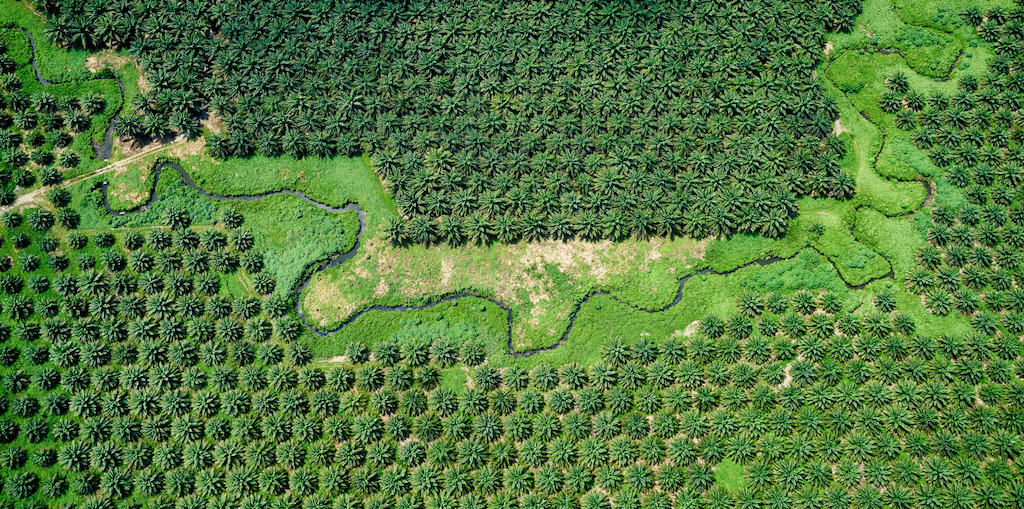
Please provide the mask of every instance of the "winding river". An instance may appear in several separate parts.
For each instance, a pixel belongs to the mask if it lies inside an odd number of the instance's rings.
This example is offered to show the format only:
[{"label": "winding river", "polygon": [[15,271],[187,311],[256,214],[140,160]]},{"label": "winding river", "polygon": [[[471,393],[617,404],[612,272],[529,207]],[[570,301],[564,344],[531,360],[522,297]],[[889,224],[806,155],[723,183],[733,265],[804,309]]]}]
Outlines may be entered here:
[{"label": "winding river", "polygon": [[[97,77],[87,78],[86,81],[113,79],[119,88],[121,97],[121,107],[112,114],[104,134],[102,144],[92,139],[91,144],[96,157],[104,161],[109,160],[113,151],[113,131],[116,120],[125,106],[125,88],[121,80],[115,73],[109,77]],[[47,86],[74,83],[74,80],[55,82],[50,81],[43,77],[37,62],[37,48],[35,39],[30,32],[20,26],[12,24],[7,24],[2,28],[19,30],[27,37],[31,51],[31,62],[37,81],[42,85]]]},{"label": "winding river", "polygon": [[336,327],[328,330],[320,330],[310,324],[301,307],[302,297],[310,282],[317,273],[342,264],[351,259],[357,254],[366,228],[365,213],[357,203],[353,202],[337,207],[320,202],[299,191],[286,189],[256,194],[236,194],[226,195],[211,193],[199,187],[184,168],[176,162],[163,161],[154,166],[152,183],[147,200],[134,208],[121,211],[111,209],[108,199],[108,183],[104,181],[100,186],[105,210],[111,215],[122,216],[147,210],[158,198],[156,187],[161,173],[168,168],[179,173],[184,183],[205,198],[219,200],[257,201],[270,196],[285,194],[294,196],[322,210],[333,213],[356,212],[360,226],[354,244],[350,249],[308,267],[304,278],[299,281],[291,293],[295,296],[296,311],[303,325],[311,332],[321,337],[330,336],[350,325],[362,316],[373,311],[398,312],[429,309],[442,304],[464,298],[476,298],[488,301],[505,311],[507,318],[507,344],[509,356],[528,357],[540,352],[555,349],[567,340],[574,327],[578,314],[584,305],[598,295],[608,295],[614,300],[635,310],[650,314],[662,313],[672,309],[682,301],[684,288],[692,277],[702,275],[728,275],[750,266],[765,266],[793,259],[806,248],[818,253],[833,266],[841,280],[849,289],[862,289],[874,281],[894,278],[892,264],[888,260],[890,268],[888,273],[860,284],[852,284],[844,278],[835,263],[816,247],[809,245],[787,257],[776,256],[752,261],[727,271],[718,271],[706,267],[679,278],[675,296],[669,304],[657,309],[647,309],[623,300],[604,290],[593,290],[577,303],[570,314],[568,324],[556,342],[548,346],[526,350],[514,349],[513,326],[514,314],[510,306],[489,296],[467,291],[459,291],[443,294],[425,303],[393,306],[372,305],[357,311]]},{"label": "winding river", "polygon": [[[611,299],[638,311],[650,314],[662,313],[672,309],[682,301],[684,288],[691,277],[703,275],[727,275],[752,266],[765,266],[793,259],[806,248],[815,251],[832,264],[838,276],[848,288],[859,290],[878,280],[894,278],[892,263],[886,258],[889,268],[888,273],[859,284],[852,284],[845,279],[835,262],[814,246],[808,245],[787,257],[776,256],[749,262],[728,271],[718,271],[706,267],[679,278],[674,298],[670,303],[658,309],[647,309],[623,300],[604,290],[593,290],[577,303],[570,314],[568,324],[556,342],[548,346],[525,350],[515,350],[513,343],[513,311],[508,305],[489,296],[467,291],[457,291],[441,295],[425,303],[393,306],[372,305],[355,312],[335,328],[321,331],[310,324],[301,308],[302,296],[312,279],[317,273],[342,264],[357,255],[366,228],[365,213],[355,201],[338,208],[315,200],[300,191],[286,189],[257,194],[220,195],[208,192],[196,185],[188,172],[177,163],[167,161],[156,164],[148,199],[142,204],[129,210],[115,211],[110,208],[108,197],[108,182],[102,182],[101,187],[104,207],[109,214],[117,216],[141,212],[148,209],[157,199],[156,186],[162,171],[169,168],[179,173],[185,184],[206,198],[216,200],[258,201],[269,196],[285,194],[297,197],[322,210],[333,213],[356,212],[360,227],[353,246],[348,250],[311,265],[305,270],[306,276],[300,280],[292,291],[296,301],[296,311],[303,325],[312,333],[323,338],[336,333],[355,322],[358,318],[373,311],[400,312],[427,309],[463,298],[476,298],[488,301],[504,310],[507,316],[507,354],[518,357],[528,357],[543,351],[553,350],[565,342],[573,330],[578,314],[584,305],[597,296],[609,295]],[[111,118],[102,143],[93,142],[93,149],[98,159],[107,160],[111,156],[113,144],[113,129],[119,110]],[[28,38],[32,52],[32,64],[37,80],[44,85],[61,84],[48,81],[41,75],[36,58],[36,43],[30,32],[16,25],[6,25],[5,28],[19,28]],[[911,215],[931,201],[931,188],[926,181],[922,181],[927,192],[926,199],[914,210],[904,216]],[[116,74],[113,78],[119,87],[124,108],[125,88]],[[872,164],[873,169],[881,152],[881,147]],[[826,66],[835,61],[835,56]],[[110,79],[98,77],[89,79]]]}]

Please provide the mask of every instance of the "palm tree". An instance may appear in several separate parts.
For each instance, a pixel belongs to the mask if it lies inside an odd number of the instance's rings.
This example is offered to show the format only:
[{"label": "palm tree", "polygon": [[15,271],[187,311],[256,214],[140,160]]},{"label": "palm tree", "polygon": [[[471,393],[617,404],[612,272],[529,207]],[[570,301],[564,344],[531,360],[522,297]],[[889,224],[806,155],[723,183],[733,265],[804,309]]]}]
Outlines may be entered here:
[{"label": "palm tree", "polygon": [[114,127],[114,132],[123,140],[127,140],[136,137],[141,133],[142,125],[141,121],[138,115],[130,112],[123,113],[115,120]]},{"label": "palm tree", "polygon": [[521,218],[520,229],[520,233],[525,240],[532,241],[540,240],[545,234],[546,227],[544,219],[542,216],[534,214],[535,215],[528,215]]},{"label": "palm tree", "polygon": [[421,215],[413,218],[410,224],[410,234],[412,239],[418,243],[426,244],[430,244],[436,240],[436,223],[430,217]]},{"label": "palm tree", "polygon": [[484,216],[479,213],[474,213],[468,219],[466,223],[466,229],[470,240],[479,245],[485,244],[489,243],[495,234],[494,228],[491,222],[487,220]]},{"label": "palm tree", "polygon": [[465,242],[466,238],[465,231],[462,220],[459,216],[451,215],[443,216],[440,222],[439,233],[440,237],[451,246],[456,247]]}]

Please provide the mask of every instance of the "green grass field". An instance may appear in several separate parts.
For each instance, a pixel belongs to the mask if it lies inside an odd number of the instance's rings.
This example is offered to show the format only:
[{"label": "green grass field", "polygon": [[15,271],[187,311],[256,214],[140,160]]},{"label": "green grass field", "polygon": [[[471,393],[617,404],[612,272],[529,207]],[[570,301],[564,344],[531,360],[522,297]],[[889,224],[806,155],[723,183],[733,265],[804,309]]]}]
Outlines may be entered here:
[{"label": "green grass field", "polygon": [[[81,211],[83,228],[94,229],[140,227],[163,224],[163,217],[169,208],[180,207],[188,211],[194,225],[207,225],[215,223],[227,207],[244,215],[246,226],[252,230],[256,239],[256,247],[266,254],[265,264],[269,272],[275,274],[278,283],[276,292],[285,296],[301,278],[306,268],[314,263],[351,248],[358,230],[358,221],[354,212],[335,214],[323,211],[293,196],[281,195],[271,196],[259,201],[225,201],[206,199],[185,185],[178,173],[169,170],[162,173],[156,188],[158,200],[144,211],[120,217],[110,217],[98,202],[99,192],[91,190],[97,179],[90,179],[71,187],[75,208]],[[133,171],[129,170],[124,176],[130,177]],[[148,197],[149,187],[142,192]],[[128,204],[134,207],[140,202]]]},{"label": "green grass field", "polygon": [[[921,230],[905,227],[922,205],[928,192],[917,178],[934,181],[934,203],[956,203],[962,199],[927,158],[877,105],[885,76],[897,70],[906,72],[915,90],[950,92],[959,76],[982,73],[991,54],[965,27],[946,18],[955,5],[933,4],[918,6],[869,0],[852,33],[832,35],[829,55],[820,70],[826,91],[836,99],[840,113],[836,129],[848,147],[841,168],[856,179],[856,196],[850,201],[804,198],[786,236],[778,241],[745,235],[700,242],[682,239],[593,243],[581,242],[448,247],[444,245],[395,248],[384,240],[383,227],[398,211],[366,159],[266,158],[215,160],[192,149],[175,152],[200,187],[214,193],[235,194],[292,189],[334,206],[356,201],[366,213],[367,227],[360,254],[346,264],[315,274],[300,304],[316,328],[332,329],[356,312],[375,304],[396,305],[432,302],[442,295],[468,293],[499,300],[512,308],[514,348],[523,350],[551,345],[568,326],[568,317],[582,299],[595,290],[610,291],[613,298],[599,296],[584,304],[570,339],[610,326],[624,331],[640,322],[620,316],[638,312],[644,324],[628,336],[668,333],[710,311],[726,312],[730,306],[689,306],[685,303],[719,301],[738,288],[783,291],[815,284],[842,292],[849,303],[863,302],[862,292],[845,288],[873,281],[868,290],[887,280],[891,267],[897,282],[913,265],[912,248],[924,242]],[[650,315],[630,307],[657,310],[673,302],[679,279],[705,267],[722,273],[759,259],[797,257],[814,269],[785,284],[768,276],[716,287],[711,298],[699,283],[703,278],[738,280],[740,275],[695,277],[684,290],[683,304],[666,313]],[[110,182],[110,205],[116,210],[126,210],[142,204],[152,183],[151,167],[166,151],[159,151],[103,177]],[[343,348],[349,337],[363,337],[395,328],[399,313],[373,311],[327,341]],[[288,239],[289,246],[317,246],[304,256],[281,251],[280,271],[288,282],[297,280],[300,264],[327,258],[333,252],[309,235]],[[96,208],[83,210],[84,224],[92,226],[155,223],[162,209],[158,203],[152,210],[128,220],[111,220]],[[182,191],[198,222],[212,222],[217,206],[193,200]],[[290,215],[291,200],[283,199],[261,205],[267,219]],[[290,221],[275,225],[272,220],[260,224],[268,238],[287,232]],[[84,51],[62,58],[68,68],[84,65]],[[919,64],[918,59],[953,71],[949,78]],[[349,239],[355,235],[350,223],[342,235]],[[901,248],[897,253],[887,249],[882,242]],[[676,324],[668,328],[650,325],[658,322]],[[317,339],[317,351],[330,349]],[[174,186],[161,181],[159,192]],[[755,267],[752,272],[762,273],[773,269]],[[40,53],[55,50],[42,43]],[[886,47],[902,54],[885,54]],[[347,239],[336,246],[352,245]],[[499,308],[489,314],[504,315]]]}]

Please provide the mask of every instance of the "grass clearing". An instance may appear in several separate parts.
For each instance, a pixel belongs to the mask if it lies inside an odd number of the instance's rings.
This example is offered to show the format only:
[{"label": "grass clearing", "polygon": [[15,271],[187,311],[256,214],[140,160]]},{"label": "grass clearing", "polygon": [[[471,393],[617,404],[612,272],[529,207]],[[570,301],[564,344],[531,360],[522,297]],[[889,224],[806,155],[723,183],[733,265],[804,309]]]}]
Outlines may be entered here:
[{"label": "grass clearing", "polygon": [[743,466],[729,459],[723,459],[715,468],[715,479],[717,484],[725,488],[734,494],[745,486],[745,479],[743,475]]},{"label": "grass clearing", "polygon": [[[919,210],[929,192],[916,179],[922,176],[935,180],[935,202],[963,201],[958,191],[944,181],[939,172],[877,106],[885,75],[900,69],[910,77],[912,88],[928,91],[951,91],[960,75],[981,73],[990,51],[972,47],[958,59],[950,82],[935,81],[933,71],[917,72],[912,58],[866,50],[890,43],[906,51],[905,41],[879,36],[908,28],[889,2],[870,0],[859,20],[874,36],[861,31],[835,36],[832,55],[835,61],[823,71],[826,89],[840,102],[839,128],[849,148],[841,167],[856,179],[856,198],[847,202],[801,199],[799,216],[791,223],[786,236],[777,240],[745,235],[712,240],[689,251],[696,259],[682,266],[661,261],[670,254],[641,257],[641,243],[631,241],[597,250],[601,255],[582,264],[592,271],[589,278],[571,270],[573,264],[513,264],[508,260],[553,260],[528,256],[524,245],[449,249],[443,246],[396,249],[374,239],[372,227],[367,233],[366,252],[347,264],[316,275],[303,308],[323,326],[334,325],[352,312],[374,303],[392,304],[429,301],[432,296],[465,289],[501,299],[513,308],[513,336],[516,348],[547,346],[564,329],[572,306],[563,303],[599,287],[610,290],[613,296],[596,296],[580,309],[573,333],[555,352],[542,352],[534,357],[556,362],[560,359],[594,359],[593,346],[611,335],[625,337],[678,335],[686,324],[709,313],[731,314],[734,296],[744,289],[788,291],[804,286],[830,288],[842,295],[850,310],[869,300],[869,293],[891,285],[901,301],[913,298],[897,281],[882,278],[892,270],[898,282],[914,263],[914,251],[924,240],[912,218],[895,217]],[[729,271],[757,259],[796,256],[795,260],[743,270],[729,276],[697,275],[688,282],[680,305],[665,313],[647,314],[615,300],[619,299],[651,309],[663,306],[673,293],[677,276],[704,266],[717,271]],[[589,258],[590,246],[564,245],[531,248],[559,258],[558,251],[570,254],[576,265]],[[968,46],[972,35],[959,31],[940,38],[949,54],[959,40]],[[948,317],[937,326],[962,330],[966,321]],[[848,290],[836,271],[852,285],[873,281],[864,292]],[[929,319],[919,302],[913,314],[918,323]],[[372,312],[358,319],[349,329],[364,330],[361,321],[377,314]],[[606,270],[631,265],[647,270]],[[417,276],[426,273],[434,277],[417,284]],[[510,285],[524,288],[518,292],[508,292]],[[807,249],[807,245],[818,249],[826,258]],[[822,226],[823,233],[812,233],[813,226]]]},{"label": "grass clearing", "polygon": [[[933,492],[929,507],[998,501],[1020,468],[1022,380],[1020,335],[1024,325],[1018,250],[995,251],[1021,238],[1020,196],[978,195],[961,174],[940,170],[877,105],[881,80],[892,71],[906,72],[916,89],[948,92],[957,85],[934,78],[951,54],[972,43],[949,18],[960,3],[943,0],[926,5],[870,0],[854,37],[829,43],[835,62],[818,73],[841,111],[836,126],[849,148],[841,166],[855,178],[856,196],[848,201],[802,198],[782,239],[743,235],[698,241],[684,238],[595,242],[523,242],[507,245],[393,247],[383,236],[384,224],[398,212],[366,158],[212,160],[200,139],[149,152],[67,185],[88,242],[27,212],[23,225],[6,215],[0,249],[0,361],[9,371],[3,373],[3,497],[42,498],[50,488],[26,490],[25,471],[54,480],[67,469],[70,490],[50,503],[101,506],[115,488],[125,504],[144,503],[146,480],[187,504],[207,498],[230,504],[240,482],[264,492],[239,504],[279,506],[426,507],[448,500],[448,493],[421,504],[427,490],[462,491],[449,505],[478,509],[488,504],[530,507],[779,507],[847,500],[859,507],[911,506]],[[299,327],[293,301],[256,296],[265,281],[254,267],[196,279],[202,297],[186,285],[194,272],[204,272],[190,247],[131,244],[125,232],[161,229],[170,206],[186,209],[197,231],[231,233],[219,220],[227,209],[240,213],[283,297],[321,261],[355,246],[359,224],[355,212],[329,213],[288,194],[222,201],[204,197],[172,170],[155,179],[154,164],[168,155],[181,163],[208,192],[232,195],[291,189],[335,206],[357,201],[368,215],[360,251],[346,263],[315,274],[300,306],[318,328],[349,325],[323,338]],[[112,216],[103,209],[95,186],[105,179],[113,208],[125,211],[145,202],[153,185],[158,199],[135,215]],[[946,221],[934,204],[988,203],[999,206]],[[954,78],[976,72],[986,53],[957,55]],[[940,291],[967,304],[933,314]],[[963,486],[934,487],[933,478],[953,471]],[[887,29],[902,55],[881,53]],[[18,207],[45,206],[43,188]],[[139,250],[160,258],[155,269],[138,257]],[[559,503],[552,495],[562,484],[573,491]],[[497,476],[503,455],[518,466]],[[1006,188],[1001,176],[977,187]],[[164,254],[184,255],[184,272]],[[937,262],[927,240],[945,248]],[[399,309],[359,312],[377,304]],[[96,274],[110,270],[110,288]]]},{"label": "grass clearing", "polygon": [[102,208],[100,191],[94,190],[96,179],[87,180],[70,187],[74,199],[72,206],[81,212],[83,228],[108,228],[137,227],[163,224],[164,213],[173,206],[187,209],[194,225],[212,225],[220,216],[222,208],[230,208],[243,214],[245,218],[244,226],[254,232],[255,248],[265,253],[266,270],[275,275],[277,282],[275,293],[287,294],[302,276],[306,267],[339,252],[347,251],[354,243],[359,224],[355,212],[332,213],[321,210],[291,195],[274,195],[255,201],[226,201],[207,199],[186,185],[177,171],[162,172],[156,187],[157,200],[148,208],[139,212],[119,217],[111,216]]},{"label": "grass clearing", "polygon": [[[382,238],[385,220],[397,213],[372,169],[362,159],[268,158],[213,160],[202,152],[181,157],[198,185],[211,192],[230,194],[263,192],[272,189],[293,189],[335,206],[357,200],[366,212],[367,230],[358,254],[345,264],[315,274],[301,304],[308,319],[318,330],[332,330],[356,312],[375,304],[394,306],[432,302],[444,294],[469,293],[497,299],[513,308],[513,345],[518,351],[552,345],[567,327],[570,314],[580,300],[595,290],[605,290],[632,306],[659,310],[672,302],[680,278],[705,266],[721,272],[770,256],[791,257],[810,244],[824,253],[853,285],[886,275],[889,265],[866,246],[853,250],[843,249],[844,242],[858,245],[850,233],[852,203],[809,199],[800,200],[801,214],[791,222],[788,236],[776,241],[746,234],[716,240],[664,239],[620,242],[550,241],[451,248],[446,245],[394,247]],[[388,312],[369,312],[347,327],[368,335],[377,328],[375,315],[394,315]],[[815,223],[825,227],[821,237],[808,232]],[[331,341],[345,342],[347,334],[334,334]]]},{"label": "grass clearing", "polygon": [[143,204],[148,199],[152,184],[153,168],[158,157],[157,153],[147,157],[123,166],[106,175],[104,179],[110,183],[108,189],[108,199],[111,209],[118,211],[128,210]]}]

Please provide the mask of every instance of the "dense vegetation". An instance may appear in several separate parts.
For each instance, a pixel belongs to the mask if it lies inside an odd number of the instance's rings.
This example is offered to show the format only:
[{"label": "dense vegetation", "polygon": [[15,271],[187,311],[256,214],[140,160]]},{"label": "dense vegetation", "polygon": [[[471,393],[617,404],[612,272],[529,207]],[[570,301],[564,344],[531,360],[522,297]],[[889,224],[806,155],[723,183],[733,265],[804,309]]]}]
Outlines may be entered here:
[{"label": "dense vegetation", "polygon": [[[76,213],[62,208],[55,214],[43,209],[30,209],[23,214],[11,211],[2,214],[4,232],[0,246],[0,289],[4,294],[0,332],[0,361],[3,365],[3,409],[7,416],[1,425],[5,500],[21,500],[36,494],[35,500],[58,498],[68,489],[72,499],[86,496],[100,486],[118,490],[94,473],[106,471],[106,467],[67,479],[64,474],[80,470],[75,464],[82,443],[93,445],[109,440],[110,466],[122,464],[119,447],[140,438],[136,433],[151,426],[140,420],[127,419],[117,408],[130,403],[135,410],[172,401],[160,393],[179,384],[190,387],[204,378],[194,370],[184,373],[152,367],[169,359],[193,364],[200,352],[221,351],[229,344],[255,355],[285,340],[293,340],[303,331],[299,322],[285,316],[292,309],[286,297],[261,297],[275,291],[275,278],[263,272],[262,255],[252,249],[254,236],[241,225],[242,215],[227,212],[221,226],[192,230],[188,216],[180,209],[166,213],[167,227],[128,231],[117,236],[106,231],[89,236],[74,230]],[[222,289],[223,282],[244,270],[253,294],[230,299]],[[70,198],[66,190],[55,190],[50,197],[60,206]],[[125,391],[146,388],[143,407]],[[144,366],[141,371],[111,369],[107,363]],[[150,384],[166,376],[171,385],[163,388]],[[125,482],[124,471],[114,476]],[[75,437],[85,442],[67,443]]]},{"label": "dense vegetation", "polygon": [[774,237],[784,233],[798,196],[850,197],[854,181],[837,168],[843,145],[830,134],[837,112],[812,75],[829,30],[849,29],[859,4],[851,0],[652,3],[648,5],[578,2],[411,2],[166,2],[113,3],[98,1],[38,2],[56,39],[81,47],[127,47],[138,58],[154,89],[117,123],[123,136],[156,136],[170,128],[190,135],[198,132],[195,116],[207,108],[225,118],[228,134],[208,138],[216,156],[370,154],[406,217],[389,228],[393,242],[513,242],[521,238],[593,239],[682,235],[701,237],[750,231]]},{"label": "dense vegetation", "polygon": [[44,185],[53,185],[63,180],[62,170],[77,167],[82,157],[71,148],[75,136],[89,130],[94,116],[104,110],[107,101],[102,94],[91,92],[81,96],[67,95],[58,96],[46,90],[27,93],[22,78],[15,74],[19,63],[8,53],[4,39],[0,38],[0,206],[13,204],[16,187],[29,188],[38,182]]},{"label": "dense vegetation", "polygon": [[[1024,257],[1024,5],[967,9],[959,15],[994,52],[987,73],[954,75],[944,94],[919,92],[920,76],[892,72],[867,109],[853,98],[853,116],[888,130],[868,167],[886,161],[885,142],[916,151],[934,185],[919,211],[875,212],[869,202],[842,203],[853,219],[807,210],[782,241],[742,235],[708,245],[708,252],[727,250],[748,277],[723,271],[712,284],[700,279],[710,257],[672,276],[722,288],[724,306],[626,339],[602,332],[569,353],[524,357],[470,317],[485,313],[487,301],[459,301],[402,315],[432,318],[387,329],[349,329],[344,342],[315,337],[303,328],[289,292],[311,256],[356,243],[354,212],[331,223],[295,196],[268,196],[261,201],[226,202],[238,193],[291,187],[339,206],[365,184],[354,175],[292,159],[261,159],[252,174],[197,152],[176,161],[205,165],[196,183],[227,200],[205,199],[174,173],[141,181],[161,198],[126,216],[108,216],[99,179],[62,187],[35,155],[4,173],[3,190],[33,185],[33,173],[48,186],[43,199],[0,213],[0,509],[49,507],[179,509],[776,509],[1013,509],[1024,508]],[[576,4],[379,5],[199,2],[40,2],[56,36],[76,46],[130,46],[155,86],[117,125],[123,134],[149,136],[197,129],[196,115],[209,104],[228,121],[226,136],[206,135],[217,154],[371,152],[411,222],[391,225],[392,240],[430,243],[577,237],[781,233],[799,195],[847,197],[853,185],[838,167],[843,145],[830,133],[838,104],[823,95],[811,74],[827,29],[850,28],[854,4],[707,3],[666,7]],[[3,94],[13,144],[5,154],[50,150],[51,136],[64,136],[66,119],[86,102],[13,90]],[[877,257],[893,270],[862,285],[824,283]],[[793,246],[790,256],[759,260],[767,244]],[[585,312],[615,314],[609,295],[599,295]],[[797,255],[809,236],[830,249]],[[370,238],[359,255],[386,258]],[[598,218],[595,235],[582,228],[590,216]],[[549,263],[547,277],[566,277]],[[39,148],[20,140],[44,138]]]},{"label": "dense vegetation", "polygon": [[[929,338],[916,335],[914,321],[896,310],[891,293],[877,294],[868,310],[848,314],[835,294],[800,291],[791,297],[743,293],[731,318],[707,317],[691,335],[635,342],[609,341],[597,364],[498,368],[487,362],[484,344],[411,334],[352,344],[330,364],[313,364],[308,346],[294,340],[300,326],[286,317],[288,303],[276,298],[218,296],[218,273],[242,265],[259,282],[259,257],[248,254],[238,216],[222,218],[230,234],[219,229],[189,230],[186,215],[168,213],[169,229],[87,236],[71,231],[58,241],[37,209],[6,216],[2,287],[7,294],[0,359],[3,363],[3,503],[35,507],[75,499],[87,508],[108,508],[125,501],[150,507],[463,508],[877,507],[1020,507],[1024,502],[1018,458],[1024,445],[1024,388],[1020,338],[1009,335]],[[263,294],[272,291],[271,281],[254,285]],[[453,383],[443,373],[459,372]]]},{"label": "dense vegetation", "polygon": [[919,148],[927,151],[934,164],[943,169],[945,180],[962,189],[964,200],[958,205],[940,204],[931,211],[931,222],[927,234],[930,244],[917,251],[919,267],[906,275],[908,287],[922,296],[928,309],[939,316],[957,312],[971,317],[972,324],[979,334],[990,335],[1001,332],[1012,335],[1024,334],[1024,291],[1020,277],[1021,249],[1024,245],[1024,211],[1021,207],[1024,178],[1024,20],[1019,10],[1009,13],[1002,9],[994,9],[984,13],[976,9],[966,12],[963,19],[978,27],[978,33],[993,45],[997,56],[989,64],[990,72],[983,80],[962,79],[958,90],[950,96],[939,93],[925,96],[909,88],[906,75],[897,73],[887,79],[887,91],[880,99],[880,108],[893,114],[896,125],[911,132],[913,143]]}]

